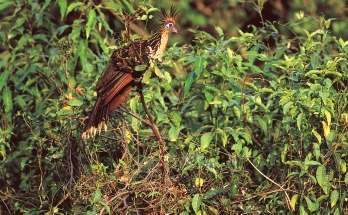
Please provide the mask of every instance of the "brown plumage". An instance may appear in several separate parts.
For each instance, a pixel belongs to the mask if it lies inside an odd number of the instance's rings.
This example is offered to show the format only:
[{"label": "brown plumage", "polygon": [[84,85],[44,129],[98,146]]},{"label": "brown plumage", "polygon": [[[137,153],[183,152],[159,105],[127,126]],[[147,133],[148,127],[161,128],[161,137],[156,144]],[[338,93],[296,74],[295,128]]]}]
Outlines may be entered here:
[{"label": "brown plumage", "polygon": [[151,60],[164,52],[168,39],[170,33],[177,32],[175,19],[174,18],[178,12],[176,6],[172,6],[170,12],[169,17],[162,7],[160,16],[162,24],[158,32],[156,33],[150,38],[146,40],[138,40],[133,42],[120,50],[116,50],[112,55],[108,63],[102,73],[95,87],[97,94],[97,99],[82,134],[82,139],[88,139],[89,137],[101,132],[102,127],[107,131],[107,125],[109,114],[123,102],[127,95],[143,76],[143,72],[135,71],[135,67],[138,65],[148,65]]}]

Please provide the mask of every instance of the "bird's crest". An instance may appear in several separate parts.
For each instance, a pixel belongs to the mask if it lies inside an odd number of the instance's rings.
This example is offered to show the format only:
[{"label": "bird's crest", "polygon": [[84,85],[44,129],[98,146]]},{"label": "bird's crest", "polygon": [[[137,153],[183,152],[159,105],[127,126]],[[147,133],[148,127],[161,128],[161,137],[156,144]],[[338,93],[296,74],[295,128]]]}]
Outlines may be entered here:
[{"label": "bird's crest", "polygon": [[161,12],[160,17],[162,22],[165,23],[170,22],[174,22],[175,24],[175,20],[174,19],[176,15],[177,15],[179,11],[177,10],[177,6],[173,5],[172,5],[170,9],[170,13],[168,17],[168,15],[163,7],[161,8]]}]

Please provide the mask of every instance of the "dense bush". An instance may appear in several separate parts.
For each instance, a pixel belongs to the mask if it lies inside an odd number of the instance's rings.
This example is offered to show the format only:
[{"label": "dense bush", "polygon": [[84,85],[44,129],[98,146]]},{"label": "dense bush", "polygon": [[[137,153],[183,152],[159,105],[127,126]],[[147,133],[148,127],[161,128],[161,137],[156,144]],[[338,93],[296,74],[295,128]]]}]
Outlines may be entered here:
[{"label": "dense bush", "polygon": [[[87,141],[82,141],[81,132],[96,95],[93,87],[113,50],[120,45],[122,24],[118,19],[122,8],[134,13],[133,6],[126,1],[101,3],[58,1],[58,5],[46,0],[44,4],[30,2],[0,2],[0,10],[5,14],[0,25],[1,56],[0,67],[1,116],[0,121],[0,184],[0,208],[5,214],[70,213],[84,214],[109,213],[148,213],[153,212],[183,214],[237,214],[242,213],[265,214],[344,214],[348,213],[347,192],[348,177],[347,166],[347,125],[348,121],[347,100],[347,41],[329,31],[336,20],[306,16],[301,12],[292,15],[298,20],[286,24],[264,21],[260,27],[252,26],[248,32],[234,28],[240,36],[227,36],[226,29],[218,26],[210,33],[194,28],[188,29],[194,40],[189,44],[171,43],[166,52],[143,76],[145,104],[152,114],[166,147],[164,158],[157,140],[149,126],[142,121],[147,119],[138,91],[131,92],[123,106],[112,114],[109,131]],[[151,23],[157,9],[148,5],[142,5],[144,13],[135,24]],[[262,1],[257,5],[262,18]],[[286,37],[282,31],[295,32]],[[164,171],[160,161],[165,163]]]}]

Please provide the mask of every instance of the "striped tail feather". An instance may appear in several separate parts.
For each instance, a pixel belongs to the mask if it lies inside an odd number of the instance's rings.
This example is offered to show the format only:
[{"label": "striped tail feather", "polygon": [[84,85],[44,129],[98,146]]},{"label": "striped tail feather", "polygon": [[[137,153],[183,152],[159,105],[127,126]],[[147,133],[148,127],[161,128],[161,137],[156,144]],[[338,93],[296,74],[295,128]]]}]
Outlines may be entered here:
[{"label": "striped tail feather", "polygon": [[86,125],[84,129],[83,128],[82,139],[84,140],[88,139],[93,136],[95,136],[98,131],[99,135],[103,127],[106,132],[107,128],[107,124],[109,117],[109,104],[103,105],[105,106],[100,107],[100,98],[98,98],[95,104],[89,117]]}]

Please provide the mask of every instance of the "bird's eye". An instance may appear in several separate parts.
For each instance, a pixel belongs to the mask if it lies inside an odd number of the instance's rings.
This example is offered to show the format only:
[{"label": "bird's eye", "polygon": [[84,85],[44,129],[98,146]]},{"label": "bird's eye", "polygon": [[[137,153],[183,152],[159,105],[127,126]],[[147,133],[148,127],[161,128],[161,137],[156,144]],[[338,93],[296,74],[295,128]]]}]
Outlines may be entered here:
[{"label": "bird's eye", "polygon": [[167,24],[166,25],[166,29],[170,29],[174,27],[174,24],[173,23],[169,23]]}]

